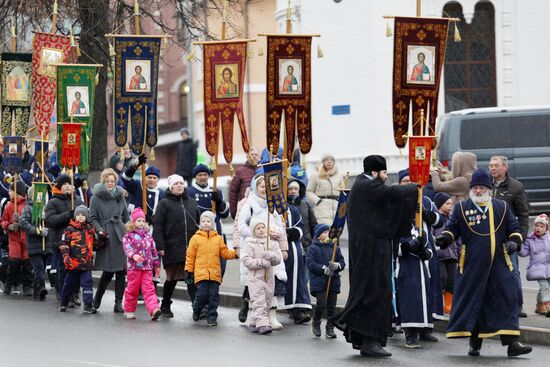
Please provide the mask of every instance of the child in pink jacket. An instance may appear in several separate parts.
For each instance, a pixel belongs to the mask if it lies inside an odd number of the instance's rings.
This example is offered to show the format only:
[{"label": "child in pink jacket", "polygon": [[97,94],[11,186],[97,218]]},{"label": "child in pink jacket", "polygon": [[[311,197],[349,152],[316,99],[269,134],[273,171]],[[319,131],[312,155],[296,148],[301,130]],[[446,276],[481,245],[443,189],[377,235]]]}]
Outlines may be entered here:
[{"label": "child in pink jacket", "polygon": [[250,305],[252,312],[249,328],[254,333],[258,333],[262,335],[268,334],[272,331],[268,314],[271,307],[275,284],[273,267],[282,262],[282,254],[277,241],[267,239],[267,230],[266,221],[257,217],[252,217],[250,221],[250,227],[253,237],[246,238],[246,243],[245,247],[242,251],[241,260],[243,264],[247,269],[248,286],[250,298]]},{"label": "child in pink jacket", "polygon": [[131,221],[126,226],[128,231],[123,239],[123,248],[127,256],[127,285],[124,296],[124,303],[125,317],[128,319],[135,319],[135,312],[137,305],[137,299],[141,289],[147,310],[151,316],[152,320],[157,320],[162,313],[160,309],[153,282],[153,269],[157,278],[160,274],[160,262],[153,238],[149,233],[146,222],[146,217],[141,208],[135,208],[131,215]]}]

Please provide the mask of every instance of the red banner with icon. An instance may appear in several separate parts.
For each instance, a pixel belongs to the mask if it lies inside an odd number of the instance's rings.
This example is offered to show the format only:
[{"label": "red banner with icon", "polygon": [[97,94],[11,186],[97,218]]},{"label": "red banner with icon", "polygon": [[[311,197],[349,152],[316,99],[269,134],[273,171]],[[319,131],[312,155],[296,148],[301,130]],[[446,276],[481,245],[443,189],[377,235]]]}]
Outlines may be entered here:
[{"label": "red banner with icon", "polygon": [[429,183],[430,175],[430,170],[431,152],[434,142],[435,136],[413,136],[409,138],[409,169],[410,181],[422,185],[426,185]]},{"label": "red banner with icon", "polygon": [[71,168],[80,164],[81,144],[81,132],[82,124],[74,123],[62,123],[62,137],[61,142],[62,146],[60,163],[62,167],[69,167]]}]

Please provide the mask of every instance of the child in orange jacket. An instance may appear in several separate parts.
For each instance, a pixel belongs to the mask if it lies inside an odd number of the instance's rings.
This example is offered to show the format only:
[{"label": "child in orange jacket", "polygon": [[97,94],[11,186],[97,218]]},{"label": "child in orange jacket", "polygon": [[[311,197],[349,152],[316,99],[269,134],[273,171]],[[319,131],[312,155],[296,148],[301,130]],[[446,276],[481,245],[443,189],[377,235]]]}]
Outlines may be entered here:
[{"label": "child in orange jacket", "polygon": [[187,251],[185,269],[187,280],[193,279],[197,289],[195,299],[193,303],[193,320],[198,321],[203,308],[207,305],[207,313],[206,317],[208,326],[217,326],[217,310],[219,303],[219,286],[222,280],[220,260],[220,256],[226,259],[233,259],[238,258],[238,251],[229,249],[224,242],[222,237],[214,230],[212,229],[215,223],[215,215],[210,211],[206,211],[201,214],[200,221],[200,228],[191,239]]}]

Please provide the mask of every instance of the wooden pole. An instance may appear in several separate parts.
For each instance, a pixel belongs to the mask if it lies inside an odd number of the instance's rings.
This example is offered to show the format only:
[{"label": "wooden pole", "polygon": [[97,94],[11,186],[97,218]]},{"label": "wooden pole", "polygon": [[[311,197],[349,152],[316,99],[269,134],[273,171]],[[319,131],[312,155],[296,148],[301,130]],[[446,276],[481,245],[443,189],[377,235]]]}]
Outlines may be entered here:
[{"label": "wooden pole", "polygon": [[291,0],[288,0],[287,12],[286,27],[286,32],[287,34],[291,34],[292,32],[292,22],[291,17],[292,13],[291,4]]},{"label": "wooden pole", "polygon": [[139,5],[138,0],[134,0],[134,33],[137,35],[141,34],[140,33],[140,24]]},{"label": "wooden pole", "polygon": [[222,23],[221,36],[221,40],[226,40],[226,31],[228,15],[228,0],[224,0],[223,4],[222,17]]},{"label": "wooden pole", "polygon": [[422,0],[416,0],[416,16],[419,17],[421,16],[421,12]]},{"label": "wooden pole", "polygon": [[16,38],[16,34],[14,18],[12,15],[11,20],[11,52],[15,53],[17,50]]},{"label": "wooden pole", "polygon": [[[420,184],[418,187],[418,198],[417,203],[418,211],[416,214],[415,218],[416,226],[418,227],[419,233],[418,237],[422,237],[423,230],[422,217],[422,208],[423,188]],[[420,109],[420,136],[424,136],[424,109]]]},{"label": "wooden pole", "polygon": [[73,210],[75,209],[74,204],[75,195],[74,180],[74,171],[73,173],[74,165],[70,170],[70,176],[72,189],[71,196],[71,209]]},{"label": "wooden pole", "polygon": [[[332,255],[331,262],[334,262],[335,260],[336,253],[339,239],[334,240],[333,249]],[[327,282],[326,298],[328,301],[328,298],[330,290],[332,275],[332,273],[329,273],[328,281]]]},{"label": "wooden pole", "polygon": [[53,9],[52,26],[51,33],[56,33],[57,28],[57,24],[58,6],[58,2],[59,1],[55,0]]}]

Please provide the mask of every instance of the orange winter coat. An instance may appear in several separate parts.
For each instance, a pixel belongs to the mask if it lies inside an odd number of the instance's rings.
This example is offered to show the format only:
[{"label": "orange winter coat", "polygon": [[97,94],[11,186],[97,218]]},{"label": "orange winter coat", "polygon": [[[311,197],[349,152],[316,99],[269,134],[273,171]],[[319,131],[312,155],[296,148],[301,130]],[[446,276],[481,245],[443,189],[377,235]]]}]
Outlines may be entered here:
[{"label": "orange winter coat", "polygon": [[224,242],[222,237],[214,230],[207,232],[199,230],[192,237],[187,248],[185,270],[194,274],[194,280],[195,284],[201,281],[206,280],[215,281],[221,284],[222,278],[220,260],[220,256],[226,259],[233,259],[237,258],[235,251],[228,248]]}]

